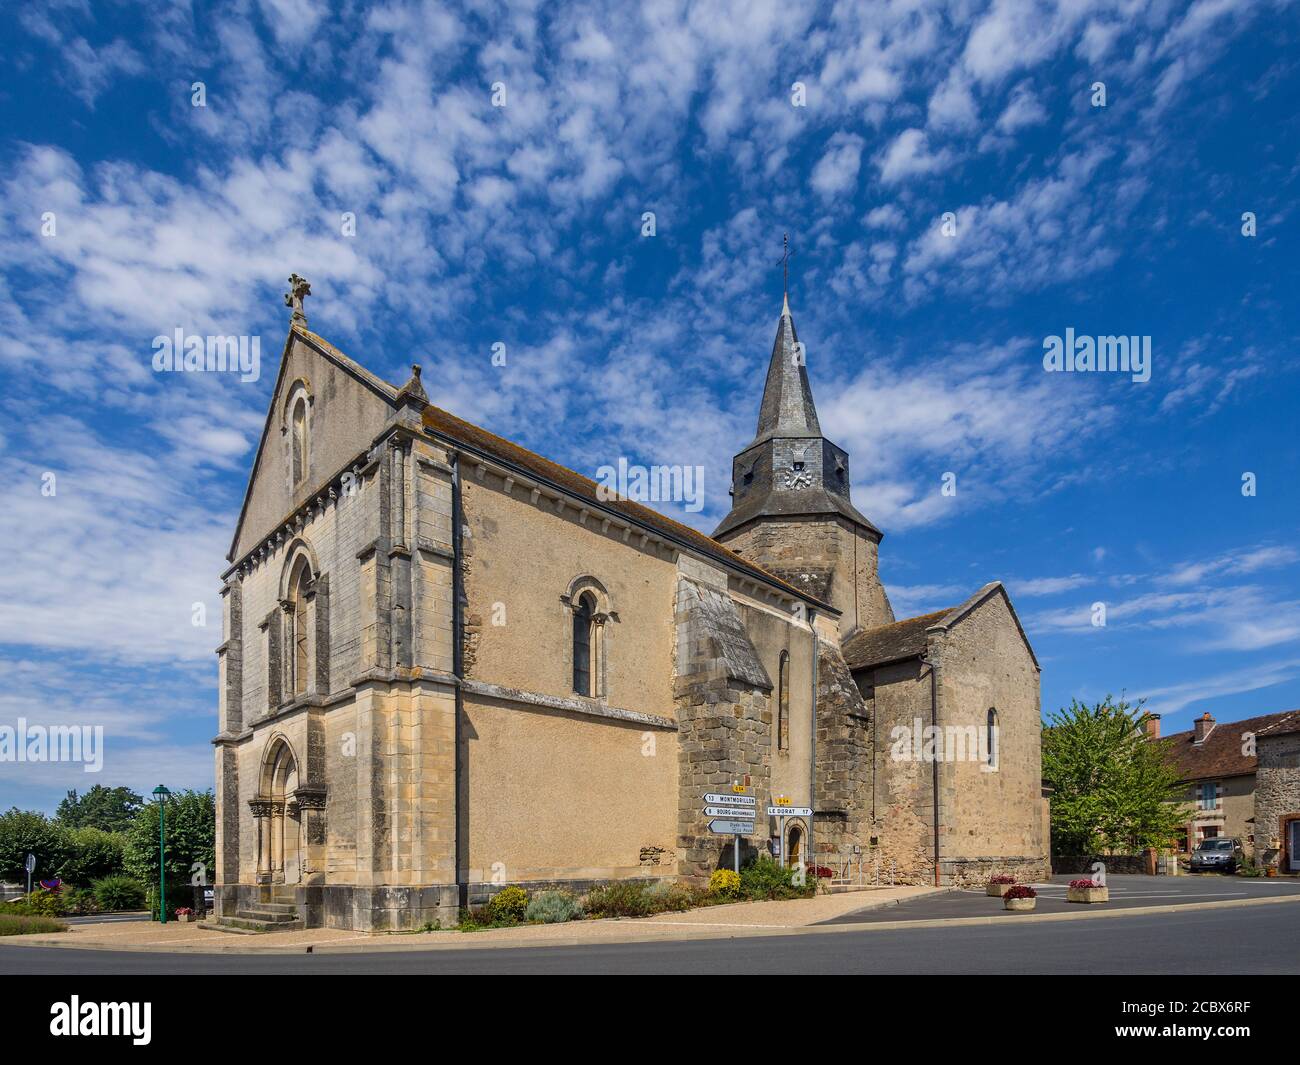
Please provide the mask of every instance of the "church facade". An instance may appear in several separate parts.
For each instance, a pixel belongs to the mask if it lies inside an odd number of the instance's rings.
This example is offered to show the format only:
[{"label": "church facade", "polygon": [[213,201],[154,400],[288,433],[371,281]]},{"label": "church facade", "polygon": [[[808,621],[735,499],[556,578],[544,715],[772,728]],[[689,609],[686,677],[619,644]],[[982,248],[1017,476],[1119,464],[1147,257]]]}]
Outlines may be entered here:
[{"label": "church facade", "polygon": [[[1046,875],[1048,837],[1040,791],[1038,666],[1005,591],[996,581],[949,610],[897,622],[876,569],[881,533],[851,504],[847,454],[822,436],[788,304],[781,313],[754,440],[735,457],[732,509],[711,538],[628,499],[610,498],[596,483],[431,404],[416,368],[400,389],[378,378],[306,327],[304,280],[293,277],[291,326],[224,576],[217,755],[217,915],[236,926],[325,926],[382,931],[454,924],[459,911],[506,885],[584,887],[618,878],[703,878],[732,860],[732,837],[711,834],[702,796],[743,786],[761,810],[752,835],[741,839],[742,860],[760,849],[911,883],[979,882],[993,872]],[[761,814],[776,797],[813,815],[777,821]]]}]

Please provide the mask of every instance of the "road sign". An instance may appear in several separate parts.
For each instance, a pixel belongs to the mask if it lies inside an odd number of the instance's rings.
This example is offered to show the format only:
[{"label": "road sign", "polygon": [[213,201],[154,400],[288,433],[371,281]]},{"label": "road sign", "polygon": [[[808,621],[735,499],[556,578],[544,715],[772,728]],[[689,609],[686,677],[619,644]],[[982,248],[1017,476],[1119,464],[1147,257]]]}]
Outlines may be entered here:
[{"label": "road sign", "polygon": [[754,823],[750,821],[726,820],[712,820],[709,824],[709,831],[715,834],[730,835],[743,835],[751,833],[754,829]]},{"label": "road sign", "polygon": [[781,816],[808,817],[812,816],[812,811],[810,808],[789,806],[773,806],[769,805],[766,812],[770,816]]},{"label": "road sign", "polygon": [[753,819],[757,816],[754,808],[709,805],[704,808],[705,817],[720,817],[736,819]]},{"label": "road sign", "polygon": [[705,793],[704,802],[709,804],[753,807],[757,806],[755,797],[726,793]]}]

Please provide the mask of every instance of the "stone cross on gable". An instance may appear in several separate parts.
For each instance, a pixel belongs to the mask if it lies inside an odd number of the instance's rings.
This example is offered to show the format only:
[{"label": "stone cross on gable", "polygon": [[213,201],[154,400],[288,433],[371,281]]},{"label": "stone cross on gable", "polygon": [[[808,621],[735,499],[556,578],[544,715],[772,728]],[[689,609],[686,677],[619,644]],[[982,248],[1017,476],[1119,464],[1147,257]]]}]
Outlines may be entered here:
[{"label": "stone cross on gable", "polygon": [[304,311],[303,300],[311,294],[310,282],[295,273],[289,277],[290,291],[284,294],[285,305],[292,308],[291,322],[300,322],[305,325],[307,320]]}]

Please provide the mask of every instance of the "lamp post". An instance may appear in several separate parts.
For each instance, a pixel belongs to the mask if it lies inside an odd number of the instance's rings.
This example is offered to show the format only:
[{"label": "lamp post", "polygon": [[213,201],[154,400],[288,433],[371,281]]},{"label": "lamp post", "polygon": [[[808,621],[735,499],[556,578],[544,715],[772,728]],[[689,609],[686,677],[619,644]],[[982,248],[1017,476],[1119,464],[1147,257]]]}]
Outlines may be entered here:
[{"label": "lamp post", "polygon": [[160,860],[159,881],[159,917],[160,923],[166,923],[165,880],[165,800],[171,793],[165,786],[160,784],[153,791],[153,795],[158,799],[160,822],[160,832],[159,855]]}]

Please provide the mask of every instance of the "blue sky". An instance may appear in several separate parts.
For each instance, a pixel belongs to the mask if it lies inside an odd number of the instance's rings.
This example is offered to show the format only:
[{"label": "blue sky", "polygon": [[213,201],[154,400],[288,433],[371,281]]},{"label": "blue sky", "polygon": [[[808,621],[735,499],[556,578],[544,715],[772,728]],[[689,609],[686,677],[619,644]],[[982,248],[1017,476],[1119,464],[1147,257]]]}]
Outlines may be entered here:
[{"label": "blue sky", "polygon": [[[1171,732],[1208,708],[1220,721],[1300,706],[1296,193],[1300,172],[1300,22],[1289,2],[852,3],[378,4],[251,0],[224,5],[34,4],[12,12],[0,72],[0,472],[8,489],[0,516],[0,722],[103,724],[105,769],[0,764],[0,803],[51,809],[67,787],[210,785],[221,573],[289,318],[280,296],[293,270],[311,279],[310,326],[396,384],[418,360],[433,401],[589,475],[613,461],[703,466],[706,507],[678,516],[709,532],[726,511],[731,455],[750,440],[781,300],[781,233],[792,234],[791,301],[825,432],[851,453],[854,501],[885,533],[880,566],[900,618],[959,602],[990,578],[1006,581],[1042,663],[1044,709],[1123,690],[1164,712]],[[152,338],[175,331],[261,336],[261,378],[152,372]],[[1152,377],[1044,372],[1043,341],[1065,333],[1151,336]]]}]

